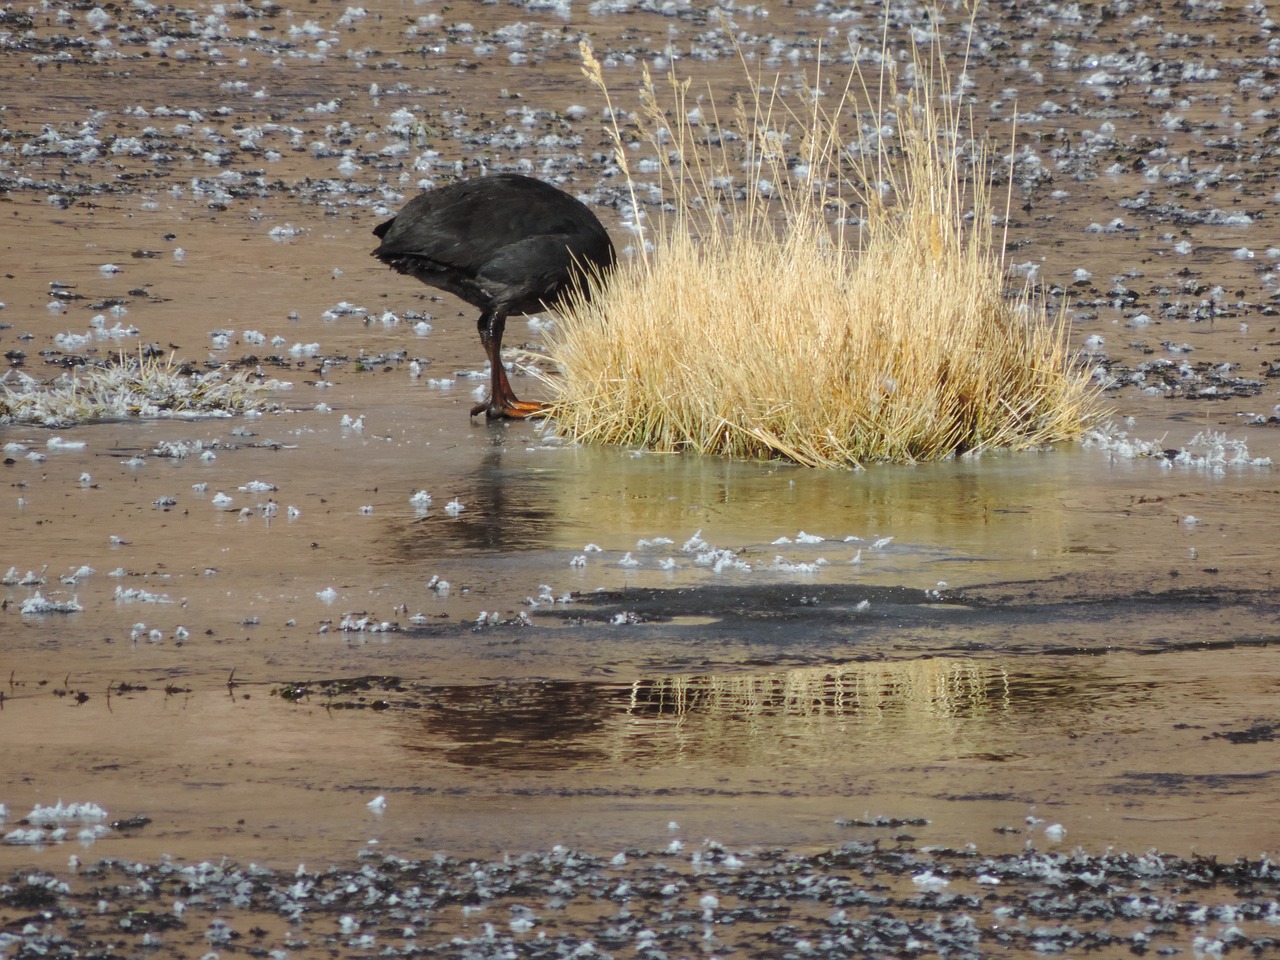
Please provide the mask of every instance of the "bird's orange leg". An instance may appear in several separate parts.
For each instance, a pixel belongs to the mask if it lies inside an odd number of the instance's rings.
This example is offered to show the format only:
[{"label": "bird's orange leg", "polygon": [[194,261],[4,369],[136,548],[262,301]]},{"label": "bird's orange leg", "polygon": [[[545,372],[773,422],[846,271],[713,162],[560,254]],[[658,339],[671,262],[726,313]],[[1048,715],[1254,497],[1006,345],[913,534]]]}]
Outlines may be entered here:
[{"label": "bird's orange leg", "polygon": [[487,419],[528,419],[545,415],[547,405],[539,402],[518,400],[513,392],[501,359],[501,343],[505,325],[505,312],[493,311],[482,315],[478,323],[481,339],[491,366],[491,386],[489,398],[471,409],[472,417],[484,413]]}]

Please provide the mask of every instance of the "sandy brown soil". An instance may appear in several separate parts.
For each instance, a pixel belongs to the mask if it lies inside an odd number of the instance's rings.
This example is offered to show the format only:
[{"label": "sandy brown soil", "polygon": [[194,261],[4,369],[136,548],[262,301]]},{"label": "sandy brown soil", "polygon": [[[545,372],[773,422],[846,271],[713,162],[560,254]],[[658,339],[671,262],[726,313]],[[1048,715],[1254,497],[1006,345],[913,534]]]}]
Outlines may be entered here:
[{"label": "sandy brown soil", "polygon": [[[633,109],[640,63],[677,53],[679,69],[728,91],[741,75],[718,21],[687,3],[438,4],[371,2],[0,7],[0,350],[11,373],[51,380],[67,369],[150,344],[189,363],[232,364],[284,382],[277,411],[249,418],[0,425],[7,503],[0,516],[0,597],[0,802],[7,807],[0,877],[42,869],[89,897],[100,879],[72,876],[67,858],[251,862],[289,873],[299,862],[355,868],[368,843],[395,857],[497,857],[565,845],[600,857],[686,842],[673,870],[693,870],[705,837],[737,850],[807,856],[853,839],[891,841],[837,820],[921,817],[897,848],[965,847],[996,857],[1036,850],[1279,856],[1275,551],[1280,539],[1277,432],[1275,43],[1266,7],[1247,3],[988,4],[974,20],[969,96],[981,130],[1007,141],[1018,115],[1008,261],[1071,300],[1075,340],[1107,382],[1117,421],[1105,439],[1042,454],[838,473],[566,447],[540,426],[469,423],[481,357],[471,309],[394,275],[368,257],[372,227],[424,183],[506,168],[538,174],[589,200],[625,247],[599,97],[578,76],[576,40],[587,35],[605,61],[617,104]],[[752,63],[789,79],[854,34],[878,49],[883,8],[806,2],[743,7],[728,14]],[[0,894],[1,954],[75,927],[56,900],[25,888]],[[287,913],[259,902],[246,923],[215,896],[191,938],[240,950],[203,933],[212,914],[298,955],[338,948],[338,939],[289,947]],[[60,801],[101,805],[100,836],[33,831],[28,812]],[[1161,941],[1184,950],[1225,928],[1188,910]],[[435,914],[432,944],[484,934],[471,914]],[[923,11],[893,6],[888,44],[901,57]],[[958,57],[967,17],[948,9],[937,33]],[[977,953],[1035,951],[1027,938],[964,946]],[[23,614],[36,593],[82,611]],[[537,328],[513,322],[507,344],[537,346]],[[149,931],[115,926],[125,954]],[[185,936],[152,931],[181,956]]]}]

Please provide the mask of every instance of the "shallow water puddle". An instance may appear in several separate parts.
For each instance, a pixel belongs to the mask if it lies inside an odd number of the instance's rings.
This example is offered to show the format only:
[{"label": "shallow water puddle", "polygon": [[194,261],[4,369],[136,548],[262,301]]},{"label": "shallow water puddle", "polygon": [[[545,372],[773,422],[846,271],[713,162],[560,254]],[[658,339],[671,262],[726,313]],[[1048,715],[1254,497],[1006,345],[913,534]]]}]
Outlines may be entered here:
[{"label": "shallow water puddle", "polygon": [[[365,839],[479,853],[541,846],[657,843],[667,818],[723,842],[821,845],[839,840],[836,819],[866,815],[926,817],[938,842],[989,845],[1049,807],[1074,844],[1250,853],[1272,848],[1270,738],[1239,744],[1224,738],[1266,720],[1276,690],[1270,513],[1238,508],[1274,497],[1266,472],[1231,469],[1224,476],[1083,450],[846,474],[548,446],[532,425],[475,429],[453,411],[387,390],[362,395],[368,421],[398,425],[394,435],[354,431],[312,411],[234,422],[107,424],[75,429],[85,448],[51,447],[29,428],[8,433],[42,455],[6,466],[28,504],[5,518],[9,578],[1,723],[10,818],[58,799],[100,802],[114,819],[151,818],[146,828],[114,830],[91,849],[134,857],[232,855],[283,864],[297,857],[346,858]],[[63,862],[66,848],[0,847],[11,862]],[[81,613],[21,612],[34,595],[75,600]],[[159,456],[154,451],[197,440],[216,456]],[[378,794],[389,798],[382,817],[364,808]],[[443,442],[447,457],[419,456]],[[426,509],[409,499],[429,487]]]}]

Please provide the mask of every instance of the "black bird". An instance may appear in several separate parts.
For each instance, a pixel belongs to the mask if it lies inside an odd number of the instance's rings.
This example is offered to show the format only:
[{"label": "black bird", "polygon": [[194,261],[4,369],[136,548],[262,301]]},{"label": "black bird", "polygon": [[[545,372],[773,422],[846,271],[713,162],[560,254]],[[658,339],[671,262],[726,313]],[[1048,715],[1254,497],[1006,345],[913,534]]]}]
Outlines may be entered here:
[{"label": "black bird", "polygon": [[470,411],[473,417],[484,411],[488,418],[526,418],[542,414],[546,404],[518,400],[511,389],[500,356],[507,315],[525,315],[561,305],[574,290],[589,295],[588,273],[605,273],[615,264],[615,251],[607,233],[595,215],[580,201],[542,181],[514,174],[503,174],[460,181],[419,194],[393,218],[378,225],[373,232],[382,242],[371,254],[397,271],[455,295],[482,311],[477,325],[491,368],[490,397]]}]

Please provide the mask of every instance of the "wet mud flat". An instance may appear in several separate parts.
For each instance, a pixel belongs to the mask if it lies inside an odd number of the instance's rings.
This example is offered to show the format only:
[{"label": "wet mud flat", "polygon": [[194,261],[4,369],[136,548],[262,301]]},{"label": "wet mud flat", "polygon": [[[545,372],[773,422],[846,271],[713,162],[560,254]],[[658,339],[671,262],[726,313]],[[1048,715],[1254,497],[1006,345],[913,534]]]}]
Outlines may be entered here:
[{"label": "wet mud flat", "polygon": [[[467,422],[483,373],[472,311],[393,275],[368,258],[373,228],[423,185],[508,169],[548,178],[591,203],[624,249],[637,219],[602,132],[603,106],[580,79],[576,42],[590,38],[623,109],[634,109],[641,64],[677,67],[729,94],[743,79],[729,29],[752,64],[791,87],[805,68],[839,69],[850,40],[879,52],[886,10],[822,2],[730,9],[731,29],[692,4],[437,4],[365,3],[0,7],[0,304],[5,384],[48,384],[124,353],[173,357],[194,371],[247,371],[271,402],[252,415],[185,420],[168,410],[86,424],[27,418],[1,424],[0,595],[0,951],[19,956],[227,953],[504,955],[753,953],[760,955],[1275,953],[1277,825],[1275,544],[1280,543],[1277,291],[1274,27],[1264,6],[1228,3],[990,4],[968,14],[890,5],[889,52],[906,70],[911,40],[972,52],[962,93],[980,128],[1012,149],[1009,267],[1069,301],[1074,340],[1117,413],[1112,426],[1072,449],[836,474],[566,446],[544,427]],[[537,365],[541,320],[509,330],[512,357]]]},{"label": "wet mud flat", "polygon": [[917,849],[908,841],[921,823],[885,821],[848,824],[851,831],[887,839],[855,839],[814,857],[767,849],[740,854],[710,841],[689,852],[676,840],[663,851],[626,850],[606,859],[560,848],[496,860],[410,859],[368,851],[357,868],[281,872],[226,863],[144,865],[105,860],[64,880],[37,871],[0,888],[0,909],[11,916],[0,946],[21,945],[19,956],[80,956],[190,955],[205,950],[254,956],[661,957],[701,955],[786,956],[1015,956],[1043,954],[1273,956],[1280,947],[1280,869],[1270,860],[1224,862],[1159,855],[1019,853],[993,857],[971,850]]}]

